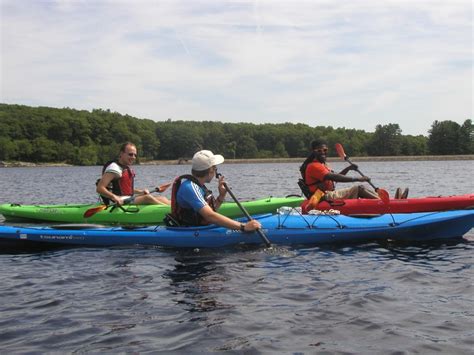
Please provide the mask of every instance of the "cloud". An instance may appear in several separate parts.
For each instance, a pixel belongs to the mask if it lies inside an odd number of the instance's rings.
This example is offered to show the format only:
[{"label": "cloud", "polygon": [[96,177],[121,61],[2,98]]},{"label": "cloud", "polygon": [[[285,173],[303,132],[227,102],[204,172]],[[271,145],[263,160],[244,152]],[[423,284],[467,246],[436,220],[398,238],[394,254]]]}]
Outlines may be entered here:
[{"label": "cloud", "polygon": [[84,109],[103,108],[155,120],[174,119],[264,122],[296,122],[373,130],[377,124],[399,123],[405,134],[426,134],[434,120],[454,120],[459,122],[472,117],[472,22],[470,1],[387,1],[363,0],[354,2],[314,1],[156,1],[120,2],[54,1],[46,2],[1,0],[2,60],[0,100],[4,102]]}]

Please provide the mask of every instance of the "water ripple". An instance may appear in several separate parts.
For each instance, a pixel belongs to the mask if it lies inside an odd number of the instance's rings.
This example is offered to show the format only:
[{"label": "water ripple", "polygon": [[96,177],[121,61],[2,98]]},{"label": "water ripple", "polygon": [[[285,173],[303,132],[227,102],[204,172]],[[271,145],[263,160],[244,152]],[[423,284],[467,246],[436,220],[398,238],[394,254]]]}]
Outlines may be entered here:
[{"label": "water ripple", "polygon": [[[187,353],[229,352],[236,353],[379,354],[436,353],[471,354],[474,344],[474,276],[473,271],[474,231],[470,231],[466,241],[430,244],[370,243],[347,246],[287,247],[264,250],[258,247],[245,247],[228,250],[163,250],[159,248],[66,248],[28,251],[6,250],[0,253],[0,298],[0,349],[5,353],[168,353],[172,352]],[[73,186],[80,203],[95,201],[94,183],[99,167],[52,169],[5,169],[0,176],[0,184],[12,187],[3,191],[3,198],[8,202],[31,203],[55,203],[70,202],[70,195],[55,188],[54,181],[66,188]],[[246,198],[297,193],[298,164],[271,164],[263,166],[225,166],[225,173],[237,196]],[[392,181],[393,163],[364,163],[364,172],[393,192],[404,178],[419,179],[409,184],[412,196],[433,194],[431,181],[435,181],[439,169],[436,162],[404,163],[398,181]],[[164,167],[139,166],[138,185],[153,186],[156,180],[167,181],[169,175],[175,176],[186,172],[186,166]],[[445,194],[472,192],[469,181],[458,181],[454,184],[447,181],[442,187]],[[462,165],[449,165],[450,171],[461,171]],[[262,176],[262,168],[274,174]],[[259,189],[249,188],[256,181]],[[420,168],[424,176],[415,177]],[[336,171],[345,165],[335,164]]]}]

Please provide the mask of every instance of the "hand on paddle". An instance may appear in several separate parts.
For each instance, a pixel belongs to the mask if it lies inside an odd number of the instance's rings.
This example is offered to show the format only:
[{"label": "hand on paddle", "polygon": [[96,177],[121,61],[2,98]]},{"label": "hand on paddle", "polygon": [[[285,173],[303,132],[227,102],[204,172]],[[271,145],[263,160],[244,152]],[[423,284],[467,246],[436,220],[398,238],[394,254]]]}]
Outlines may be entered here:
[{"label": "hand on paddle", "polygon": [[261,228],[261,223],[258,221],[253,219],[245,208],[238,200],[225,181],[223,176],[216,171],[216,176],[219,180],[219,191],[221,194],[221,184],[223,188],[224,186],[225,191],[229,193],[229,194],[242,212],[246,217],[248,221],[244,225],[244,231],[248,232],[252,231],[256,231],[262,240],[264,244],[267,248],[271,247],[271,243]]},{"label": "hand on paddle", "polygon": [[371,179],[362,174],[363,173],[359,170],[357,165],[352,163],[345,153],[343,146],[339,143],[337,143],[336,146],[336,150],[340,158],[344,160],[350,164],[350,166],[351,170],[355,170],[362,176],[360,177],[368,180],[364,180],[362,181],[367,181],[374,189],[377,193],[381,200],[385,203],[389,203],[390,198],[388,192],[384,189],[376,187],[370,180]]},{"label": "hand on paddle", "polygon": [[[104,210],[108,208],[108,206],[104,204],[99,206],[91,208],[85,211],[84,215],[84,218],[89,218],[96,214],[97,213]],[[151,192],[157,192],[161,193],[165,191],[168,187],[172,185],[173,182],[168,182],[170,183],[166,183],[154,188]],[[113,201],[115,206],[120,207],[124,204],[124,200],[118,196],[115,195],[109,199]],[[145,189],[141,191],[144,194],[149,194],[151,190]]]},{"label": "hand on paddle", "polygon": [[157,187],[155,187],[154,192],[162,193],[162,192],[166,191],[169,186],[172,186],[170,185],[174,182],[168,182],[170,183],[166,183],[161,185]]},{"label": "hand on paddle", "polygon": [[359,168],[357,164],[352,163],[352,164],[348,166],[348,169],[351,170],[357,171]]},{"label": "hand on paddle", "polygon": [[247,232],[251,232],[259,230],[262,227],[260,222],[254,219],[252,219],[250,220],[244,224],[244,231]]},{"label": "hand on paddle", "polygon": [[370,183],[371,180],[370,177],[368,177],[364,175],[359,178],[354,178],[358,180],[356,181],[362,182],[366,182]]},{"label": "hand on paddle", "polygon": [[216,200],[220,204],[223,202],[227,193],[225,178],[222,174],[219,174],[218,179],[218,185],[219,195]]},{"label": "hand on paddle", "polygon": [[111,201],[113,201],[116,206],[120,206],[124,205],[126,199],[119,197],[121,196],[113,195],[113,198],[112,196]]}]

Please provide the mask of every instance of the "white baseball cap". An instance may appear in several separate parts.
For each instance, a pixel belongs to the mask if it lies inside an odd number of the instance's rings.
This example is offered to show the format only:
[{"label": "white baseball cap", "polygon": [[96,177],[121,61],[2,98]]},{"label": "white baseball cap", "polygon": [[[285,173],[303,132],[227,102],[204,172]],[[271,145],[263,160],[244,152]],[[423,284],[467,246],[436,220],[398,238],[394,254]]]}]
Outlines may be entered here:
[{"label": "white baseball cap", "polygon": [[195,153],[192,159],[192,169],[196,171],[203,171],[208,169],[213,166],[224,163],[224,157],[221,155],[214,155],[211,151],[207,150],[202,150]]}]

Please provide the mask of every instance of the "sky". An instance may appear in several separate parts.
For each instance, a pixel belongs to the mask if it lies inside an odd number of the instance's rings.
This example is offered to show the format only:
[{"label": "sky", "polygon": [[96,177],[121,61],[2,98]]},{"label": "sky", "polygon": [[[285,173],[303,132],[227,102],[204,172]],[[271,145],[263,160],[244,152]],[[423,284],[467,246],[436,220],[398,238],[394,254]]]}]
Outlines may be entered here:
[{"label": "sky", "polygon": [[157,121],[174,120],[268,123],[304,123],[309,125],[353,128],[373,132],[378,124],[398,123],[404,134],[427,135],[434,121],[452,120],[460,124],[473,116],[473,9],[471,0],[274,0],[236,1],[214,0],[98,1],[0,0],[0,102],[33,106],[66,107],[89,110],[105,109]]}]

